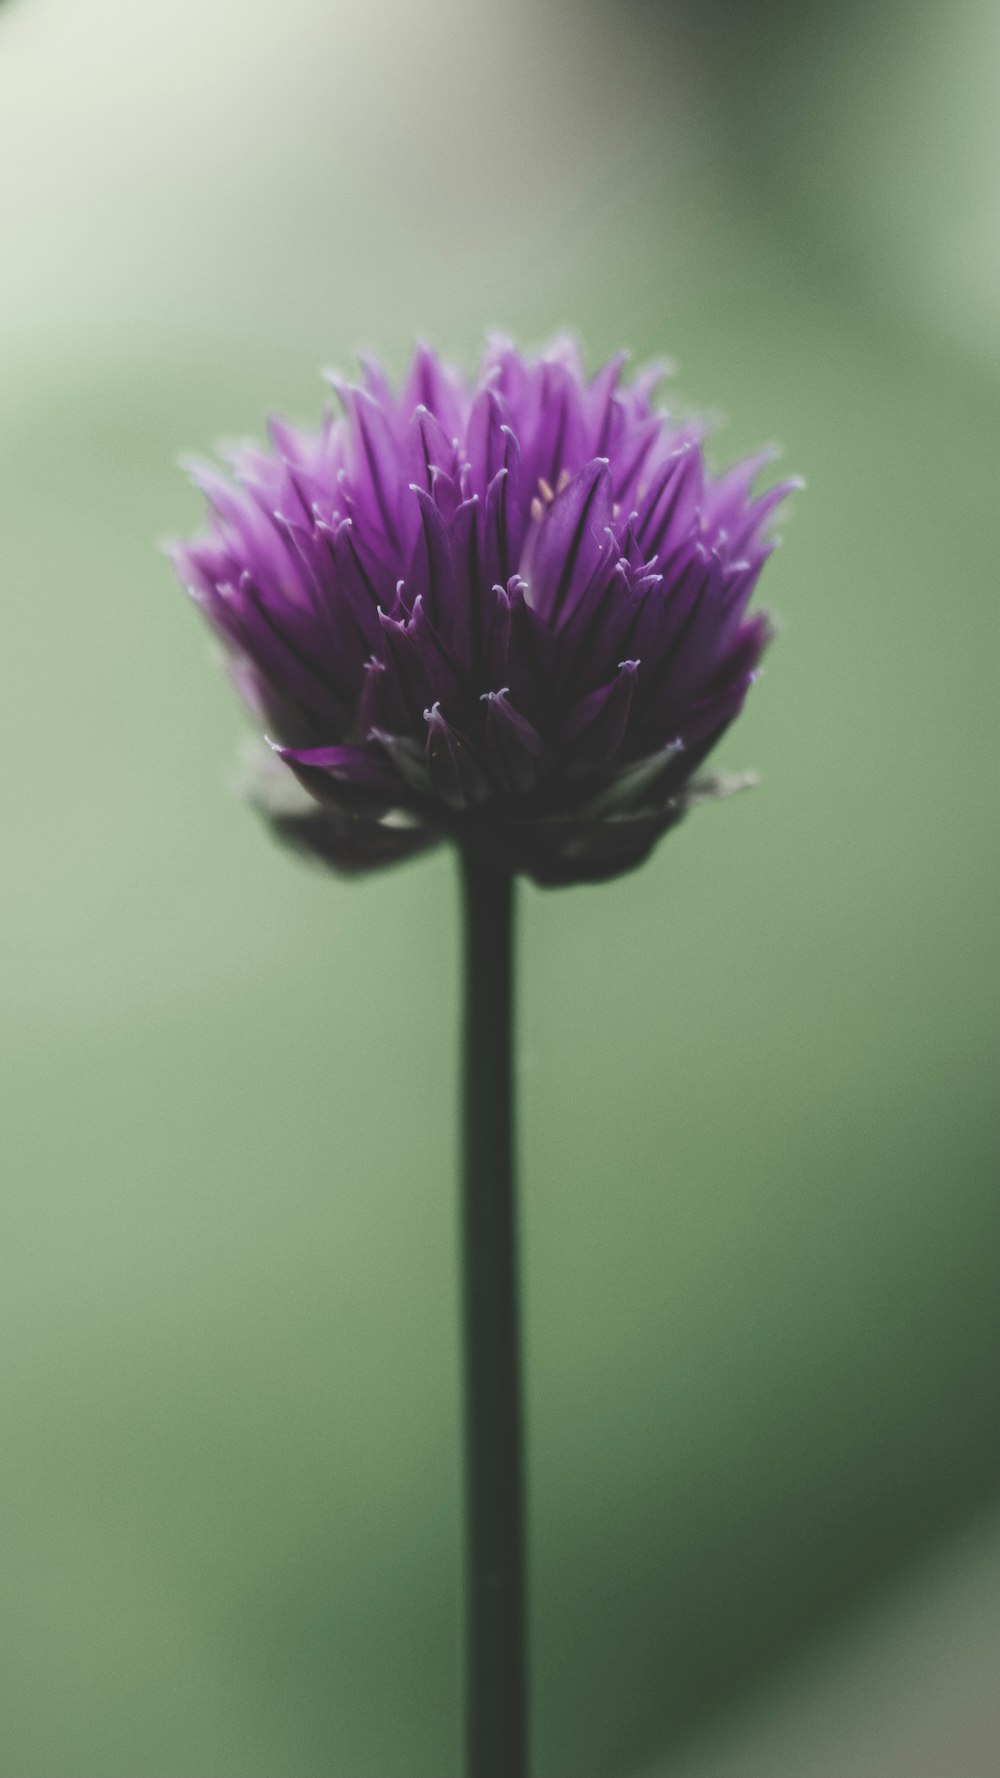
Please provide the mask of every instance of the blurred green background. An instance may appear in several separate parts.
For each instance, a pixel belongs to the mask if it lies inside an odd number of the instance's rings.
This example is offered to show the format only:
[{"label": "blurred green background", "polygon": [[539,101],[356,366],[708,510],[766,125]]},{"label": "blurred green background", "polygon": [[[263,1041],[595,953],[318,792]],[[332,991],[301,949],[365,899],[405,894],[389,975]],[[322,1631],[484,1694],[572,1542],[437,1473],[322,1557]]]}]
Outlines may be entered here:
[{"label": "blurred green background", "polygon": [[243,721],[155,541],[199,519],[175,456],[261,427],[268,409],[317,416],[320,366],[374,346],[396,367],[418,332],[470,363],[484,328],[500,324],[529,344],[572,324],[594,363],[620,345],[677,357],[684,399],[726,416],[715,462],[776,437],[807,482],[764,586],[784,632],[719,765],[760,769],[757,792],[694,815],[641,872],[608,888],[521,896],[522,1131],[537,1778],[989,1778],[999,1731],[988,1662],[998,1572],[995,817],[996,378],[993,8],[974,0],[890,8],[496,0],[285,0],[280,9],[228,0],[16,0],[1,9],[0,555],[5,669],[0,1264],[0,1778],[457,1778],[460,1501],[453,1138],[457,987],[455,871],[445,854],[355,887],[322,878],[276,850],[227,787]]}]

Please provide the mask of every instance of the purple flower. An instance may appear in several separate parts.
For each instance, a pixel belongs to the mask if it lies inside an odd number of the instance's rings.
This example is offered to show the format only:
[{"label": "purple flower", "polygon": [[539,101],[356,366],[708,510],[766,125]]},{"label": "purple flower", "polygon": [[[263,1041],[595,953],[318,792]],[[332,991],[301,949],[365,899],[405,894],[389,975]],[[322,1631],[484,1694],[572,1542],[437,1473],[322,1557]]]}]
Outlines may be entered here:
[{"label": "purple flower", "polygon": [[637,865],[691,803],[714,789],[693,775],[742,706],[769,636],[766,616],[746,612],[760,569],[774,545],[767,526],[790,481],[752,499],[750,489],[768,453],[712,478],[704,467],[699,424],[676,424],[652,402],[662,371],[651,368],[623,386],[621,357],[587,380],[575,344],[563,341],[533,361],[502,340],[491,343],[472,385],[423,347],[416,350],[400,394],[368,360],[357,386],[330,377],[345,412],[312,435],[272,420],[270,451],[244,446],[229,455],[234,481],[205,466],[192,471],[212,510],[211,533],[174,550],[178,571],[224,645],[236,683],[275,749],[257,794],[282,834],[340,870],[359,871],[405,857],[448,837],[477,847],[496,862],[552,885],[603,878]]}]

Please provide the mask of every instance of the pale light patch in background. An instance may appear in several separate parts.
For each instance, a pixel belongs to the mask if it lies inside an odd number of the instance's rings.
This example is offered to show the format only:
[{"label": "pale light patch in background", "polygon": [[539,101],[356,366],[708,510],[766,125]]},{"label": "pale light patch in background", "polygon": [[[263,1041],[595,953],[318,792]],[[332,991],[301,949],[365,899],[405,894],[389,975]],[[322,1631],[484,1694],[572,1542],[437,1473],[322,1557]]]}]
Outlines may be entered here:
[{"label": "pale light patch in background", "polygon": [[1000,1523],[993,1515],[976,1521],[938,1549],[864,1613],[795,1660],[751,1702],[733,1711],[725,1724],[651,1770],[651,1778],[780,1778],[961,1778],[994,1778],[1000,1735],[1000,1696],[996,1681],[1000,1552]]},{"label": "pale light patch in background", "polygon": [[586,31],[562,29],[547,9],[460,0],[378,0],[364,8],[337,0],[288,0],[279,8],[239,5],[233,0],[180,0],[168,10],[130,0],[34,0],[4,19],[0,72],[0,153],[19,173],[0,193],[6,271],[0,301],[3,338],[23,359],[77,349],[146,354],[174,339],[188,356],[200,341],[226,354],[237,340],[287,329],[289,356],[323,328],[331,351],[366,342],[401,349],[422,315],[472,346],[484,321],[499,322],[547,286],[558,322],[566,281],[627,253],[641,196],[663,205],[688,160],[676,127],[683,115],[661,80],[660,110],[636,104],[632,55],[604,62]]}]

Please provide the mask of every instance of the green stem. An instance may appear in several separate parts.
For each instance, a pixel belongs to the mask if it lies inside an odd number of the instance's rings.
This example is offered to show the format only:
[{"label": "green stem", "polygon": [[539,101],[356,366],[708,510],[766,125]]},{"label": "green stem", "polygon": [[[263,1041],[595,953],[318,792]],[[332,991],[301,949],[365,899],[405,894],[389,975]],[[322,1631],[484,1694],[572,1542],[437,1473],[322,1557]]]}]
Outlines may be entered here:
[{"label": "green stem", "polygon": [[522,1460],[513,1121],[512,1040],[512,878],[467,851],[462,855],[465,927],[465,980],[463,1244],[467,1547],[466,1588],[466,1778],[527,1778]]}]

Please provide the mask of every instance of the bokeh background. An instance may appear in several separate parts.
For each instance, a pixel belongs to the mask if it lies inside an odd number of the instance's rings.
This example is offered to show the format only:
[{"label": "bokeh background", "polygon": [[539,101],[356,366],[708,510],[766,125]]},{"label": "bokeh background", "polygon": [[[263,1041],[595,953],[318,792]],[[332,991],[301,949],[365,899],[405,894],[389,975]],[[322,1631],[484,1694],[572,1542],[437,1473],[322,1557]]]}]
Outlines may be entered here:
[{"label": "bokeh background", "polygon": [[175,457],[260,428],[268,409],[318,416],[321,366],[374,346],[396,369],[416,333],[470,364],[487,326],[535,343],[571,324],[593,363],[620,345],[676,357],[683,400],[721,415],[715,462],[774,438],[809,483],[764,580],[784,633],[719,764],[760,769],[758,791],[693,816],[642,871],[608,888],[522,894],[523,1181],[537,1778],[989,1778],[1000,1733],[991,1658],[998,1625],[995,852],[996,256],[994,9],[980,0],[918,0],[906,7],[567,0],[282,0],[12,0],[0,8],[0,562],[4,669],[0,1193],[0,1773],[3,1778],[458,1778],[459,1498],[454,1187],[456,880],[445,854],[359,886],[327,881],[276,850],[227,787],[244,723],[156,543],[200,516]]}]

